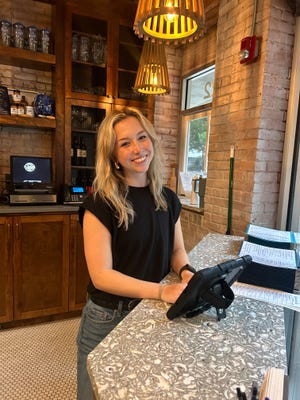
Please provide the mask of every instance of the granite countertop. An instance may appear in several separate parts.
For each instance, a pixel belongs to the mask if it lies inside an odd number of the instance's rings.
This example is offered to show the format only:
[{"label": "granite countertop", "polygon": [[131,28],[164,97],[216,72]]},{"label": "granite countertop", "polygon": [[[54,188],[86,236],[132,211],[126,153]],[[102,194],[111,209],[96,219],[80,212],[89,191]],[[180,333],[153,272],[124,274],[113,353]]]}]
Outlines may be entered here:
[{"label": "granite countertop", "polygon": [[[227,317],[217,323],[215,312],[212,308],[205,313],[190,319],[181,317],[171,321],[165,316],[170,305],[161,301],[151,300],[144,300],[88,355],[88,368],[96,399],[105,400],[127,399],[146,400],[170,399],[175,400],[215,400],[236,399],[236,386],[245,385],[248,394],[253,380],[261,383],[268,367],[286,368],[286,358],[283,309],[280,305],[270,304],[247,298],[237,296],[227,311]],[[197,269],[211,266],[237,255],[242,238],[215,234],[208,234],[190,253],[191,264]],[[166,279],[167,282],[178,281],[177,276],[171,272]]]}]

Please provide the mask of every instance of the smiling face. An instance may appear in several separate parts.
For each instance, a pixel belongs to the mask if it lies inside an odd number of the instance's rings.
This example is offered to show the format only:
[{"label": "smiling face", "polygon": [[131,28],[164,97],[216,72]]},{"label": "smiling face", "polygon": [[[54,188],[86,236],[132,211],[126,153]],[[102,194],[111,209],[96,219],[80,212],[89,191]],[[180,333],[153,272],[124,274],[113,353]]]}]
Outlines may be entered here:
[{"label": "smiling face", "polygon": [[116,136],[116,142],[114,152],[115,159],[121,166],[128,185],[135,186],[147,186],[147,172],[153,157],[153,146],[149,134],[145,130],[137,118],[130,116],[129,117],[115,124],[114,129]]}]

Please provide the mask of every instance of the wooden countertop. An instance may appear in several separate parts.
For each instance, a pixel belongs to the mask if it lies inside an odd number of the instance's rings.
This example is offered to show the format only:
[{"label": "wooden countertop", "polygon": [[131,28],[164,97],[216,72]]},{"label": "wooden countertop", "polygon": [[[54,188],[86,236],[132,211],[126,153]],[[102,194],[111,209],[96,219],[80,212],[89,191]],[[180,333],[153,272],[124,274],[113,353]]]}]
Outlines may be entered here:
[{"label": "wooden countertop", "polygon": [[0,205],[0,216],[9,215],[23,214],[42,213],[64,213],[64,212],[68,213],[72,212],[76,213],[78,210],[78,206],[53,204],[54,205],[25,205],[23,206],[19,205],[15,206],[5,205]]}]

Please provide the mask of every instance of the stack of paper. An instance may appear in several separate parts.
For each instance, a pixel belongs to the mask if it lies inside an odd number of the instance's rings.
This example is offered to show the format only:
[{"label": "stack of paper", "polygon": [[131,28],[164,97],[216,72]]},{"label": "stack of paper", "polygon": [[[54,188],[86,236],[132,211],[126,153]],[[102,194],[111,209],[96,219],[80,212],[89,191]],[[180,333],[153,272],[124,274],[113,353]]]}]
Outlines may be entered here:
[{"label": "stack of paper", "polygon": [[253,224],[249,224],[246,231],[247,239],[250,242],[260,244],[266,246],[278,248],[285,248],[287,249],[292,248],[296,248],[300,243],[300,234],[295,232],[290,231],[286,231],[268,228],[260,226]]},{"label": "stack of paper", "polygon": [[241,282],[253,285],[276,289],[292,293],[300,292],[300,264],[299,251],[295,248],[298,244],[300,235],[297,233],[267,228],[249,224],[246,232],[248,240],[243,241],[239,254],[239,256],[250,255],[252,258],[252,262],[240,276],[238,279]]}]

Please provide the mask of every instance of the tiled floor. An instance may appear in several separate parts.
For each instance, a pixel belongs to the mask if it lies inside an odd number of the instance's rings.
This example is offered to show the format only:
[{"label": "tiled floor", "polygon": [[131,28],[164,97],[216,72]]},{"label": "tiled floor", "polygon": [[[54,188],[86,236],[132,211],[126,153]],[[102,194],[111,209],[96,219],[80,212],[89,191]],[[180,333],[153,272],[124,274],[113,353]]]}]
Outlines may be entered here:
[{"label": "tiled floor", "polygon": [[[51,322],[32,326],[5,330],[0,330],[0,400],[76,400],[76,337],[80,319],[76,318],[67,320]],[[300,317],[299,312],[295,319],[294,336],[291,345],[291,358],[292,364],[289,400],[300,400]]]},{"label": "tiled floor", "polygon": [[31,326],[6,330],[0,330],[0,400],[76,400],[76,337],[80,319],[76,318],[72,319],[52,322]]}]

